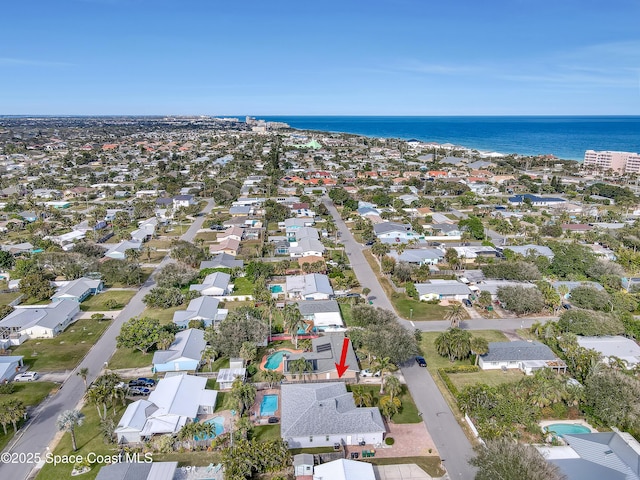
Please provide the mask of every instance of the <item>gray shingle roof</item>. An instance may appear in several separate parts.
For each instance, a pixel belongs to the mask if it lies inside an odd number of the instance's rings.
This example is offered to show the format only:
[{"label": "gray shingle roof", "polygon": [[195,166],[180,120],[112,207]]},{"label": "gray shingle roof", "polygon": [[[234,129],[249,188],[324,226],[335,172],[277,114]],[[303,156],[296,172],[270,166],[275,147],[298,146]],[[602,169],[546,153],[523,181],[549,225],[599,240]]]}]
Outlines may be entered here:
[{"label": "gray shingle roof", "polygon": [[153,364],[162,364],[183,357],[196,360],[201,360],[203,351],[206,347],[206,343],[204,339],[204,331],[197,329],[187,329],[176,334],[175,339],[168,350],[159,350],[154,353]]},{"label": "gray shingle roof", "polygon": [[[287,354],[285,365],[285,372],[288,372],[288,363],[293,360],[304,358],[312,363],[313,367],[313,373],[320,374],[335,371],[336,367],[335,364],[340,362],[344,339],[345,337],[343,333],[330,333],[312,340],[312,351],[308,352]],[[348,370],[358,372],[359,368],[357,359],[351,343],[349,343],[345,364],[348,365]]]},{"label": "gray shingle roof", "polygon": [[281,435],[283,439],[303,436],[353,434],[386,431],[380,412],[377,408],[359,408],[355,406],[352,394],[347,392],[345,383],[317,383],[313,384],[286,384],[281,387]]},{"label": "gray shingle roof", "polygon": [[336,300],[319,300],[313,301],[305,300],[301,300],[297,302],[300,313],[304,316],[312,315],[317,313],[330,312],[340,312],[339,306]]},{"label": "gray shingle roof", "polygon": [[544,360],[553,360],[557,358],[551,349],[547,346],[539,342],[519,341],[511,342],[489,342],[489,352],[481,357],[484,362],[519,361]]}]

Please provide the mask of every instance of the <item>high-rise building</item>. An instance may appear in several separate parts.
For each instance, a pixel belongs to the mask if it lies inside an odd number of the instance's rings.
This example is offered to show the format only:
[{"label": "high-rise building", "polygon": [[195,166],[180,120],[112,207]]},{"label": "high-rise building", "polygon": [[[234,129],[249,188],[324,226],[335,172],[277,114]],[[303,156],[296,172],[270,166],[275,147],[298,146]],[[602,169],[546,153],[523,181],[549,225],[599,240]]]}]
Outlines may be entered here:
[{"label": "high-rise building", "polygon": [[636,173],[640,172],[640,154],[628,152],[608,151],[602,151],[586,150],[583,164],[585,168],[590,168],[600,170],[612,170],[621,173]]}]

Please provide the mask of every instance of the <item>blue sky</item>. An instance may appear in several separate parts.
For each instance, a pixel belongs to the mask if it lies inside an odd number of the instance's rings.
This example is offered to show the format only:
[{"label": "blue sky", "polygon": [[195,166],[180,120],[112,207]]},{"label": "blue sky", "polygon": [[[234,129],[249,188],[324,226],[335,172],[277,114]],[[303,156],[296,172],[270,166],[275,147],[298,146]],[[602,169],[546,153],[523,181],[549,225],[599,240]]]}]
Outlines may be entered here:
[{"label": "blue sky", "polygon": [[0,114],[198,114],[221,115],[556,115],[640,114],[640,3],[636,0],[414,0],[232,1],[204,0],[27,0],[4,2],[0,32]]}]

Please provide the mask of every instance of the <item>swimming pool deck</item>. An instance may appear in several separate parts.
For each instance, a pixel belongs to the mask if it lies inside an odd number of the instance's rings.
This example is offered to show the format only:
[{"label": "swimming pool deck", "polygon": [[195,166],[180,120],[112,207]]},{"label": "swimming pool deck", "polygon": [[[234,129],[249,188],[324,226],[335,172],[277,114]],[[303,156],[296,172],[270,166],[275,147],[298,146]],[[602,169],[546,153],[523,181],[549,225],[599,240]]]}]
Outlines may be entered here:
[{"label": "swimming pool deck", "polygon": [[[256,398],[249,412],[250,417],[253,422],[258,425],[268,423],[268,417],[273,416],[280,417],[280,393],[279,389],[273,388],[271,389],[261,390],[257,392]],[[278,407],[276,411],[271,415],[262,417],[260,414],[260,406],[264,397],[268,395],[278,395]]]},{"label": "swimming pool deck", "polygon": [[263,356],[259,367],[262,371],[273,370],[283,373],[283,363],[285,362],[280,362],[279,366],[275,369],[266,369],[265,365],[269,357],[274,354],[280,351],[285,351],[291,353],[301,353],[305,351],[298,349],[298,350],[286,348],[281,348],[273,352]]}]

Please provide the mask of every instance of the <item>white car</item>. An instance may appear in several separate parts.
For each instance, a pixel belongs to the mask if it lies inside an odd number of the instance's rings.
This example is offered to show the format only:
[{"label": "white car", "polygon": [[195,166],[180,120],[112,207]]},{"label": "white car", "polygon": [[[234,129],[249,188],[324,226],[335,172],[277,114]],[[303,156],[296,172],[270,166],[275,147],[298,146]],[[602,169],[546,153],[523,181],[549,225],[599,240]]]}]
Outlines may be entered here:
[{"label": "white car", "polygon": [[40,377],[39,376],[37,372],[26,372],[17,375],[14,377],[14,381],[19,382],[28,382],[36,380]]},{"label": "white car", "polygon": [[374,371],[367,369],[365,369],[360,371],[360,376],[363,377],[379,377],[381,372],[379,371]]}]

